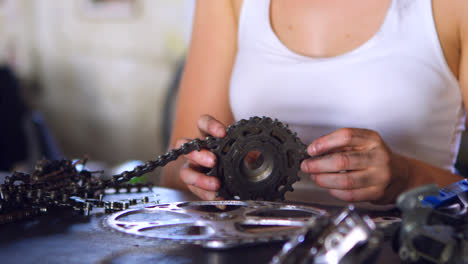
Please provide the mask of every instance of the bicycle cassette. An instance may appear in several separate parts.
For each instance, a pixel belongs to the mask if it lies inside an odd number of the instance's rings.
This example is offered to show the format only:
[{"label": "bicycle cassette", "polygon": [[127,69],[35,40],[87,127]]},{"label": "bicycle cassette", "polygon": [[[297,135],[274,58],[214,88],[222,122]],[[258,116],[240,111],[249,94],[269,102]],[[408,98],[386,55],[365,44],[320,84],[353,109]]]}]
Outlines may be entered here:
[{"label": "bicycle cassette", "polygon": [[207,175],[220,178],[221,186],[218,195],[226,199],[247,200],[284,200],[285,191],[293,191],[292,184],[299,180],[298,173],[301,161],[308,157],[306,150],[306,145],[302,143],[298,137],[288,129],[287,125],[267,117],[253,117],[248,120],[242,120],[227,128],[227,135],[223,138],[218,138],[215,146],[209,149],[217,156],[218,163],[216,167],[208,171]]},{"label": "bicycle cassette", "polygon": [[[287,240],[296,235],[307,221],[326,215],[326,211],[314,207],[262,201],[234,201],[211,201],[179,202],[117,212],[105,219],[104,225],[123,233],[151,239],[161,239],[198,245],[209,248],[230,248],[243,245]],[[217,206],[226,206],[224,210],[219,210]]]}]

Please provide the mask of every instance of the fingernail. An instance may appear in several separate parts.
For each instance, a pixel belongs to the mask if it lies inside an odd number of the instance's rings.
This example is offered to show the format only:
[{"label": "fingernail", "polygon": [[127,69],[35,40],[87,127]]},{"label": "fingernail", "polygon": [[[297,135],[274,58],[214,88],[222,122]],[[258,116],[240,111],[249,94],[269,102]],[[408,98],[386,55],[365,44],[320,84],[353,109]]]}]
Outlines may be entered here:
[{"label": "fingernail", "polygon": [[307,171],[307,166],[305,161],[304,160],[301,164],[301,170],[305,172]]}]

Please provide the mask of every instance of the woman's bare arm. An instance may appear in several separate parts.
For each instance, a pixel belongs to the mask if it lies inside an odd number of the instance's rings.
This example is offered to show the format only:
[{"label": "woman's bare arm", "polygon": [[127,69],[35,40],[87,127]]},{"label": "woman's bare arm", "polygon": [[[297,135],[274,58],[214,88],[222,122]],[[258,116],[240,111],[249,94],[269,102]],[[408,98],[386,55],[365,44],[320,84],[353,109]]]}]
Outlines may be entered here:
[{"label": "woman's bare arm", "polygon": [[[433,2],[434,10],[438,10],[441,15],[435,17],[437,24],[440,25],[438,33],[445,52],[446,59],[455,76],[458,78],[466,111],[468,112],[468,2],[457,0],[441,0]],[[460,176],[438,168],[429,165],[420,161],[408,159],[408,166],[409,182],[408,188],[416,187],[422,184],[435,183],[442,187],[462,179]],[[450,19],[446,18],[450,15]]]},{"label": "woman's bare arm", "polygon": [[461,42],[460,58],[459,79],[462,91],[462,95],[463,95],[466,112],[468,112],[468,1],[461,1],[463,6],[461,13],[463,14],[461,20],[462,20],[460,28],[460,44]]},{"label": "woman's bare arm", "polygon": [[[178,139],[199,137],[199,130],[197,126],[198,119],[205,114],[209,114],[224,124],[229,124],[233,122],[233,118],[229,102],[229,82],[237,48],[237,24],[231,1],[207,0],[198,0],[196,6],[191,41],[184,71],[178,96],[174,126],[169,147],[174,148]],[[186,189],[186,184],[180,179],[179,174],[180,169],[184,163],[184,158],[180,158],[175,162],[170,164],[163,169],[162,185],[173,188]]]},{"label": "woman's bare arm", "polygon": [[[446,17],[449,13],[453,19],[440,20],[437,22],[448,24],[446,28],[451,28],[451,30],[443,30],[439,31],[440,38],[449,39],[453,40],[447,44],[449,48],[445,49],[445,54],[448,64],[457,63],[451,67],[459,81],[466,113],[468,110],[468,2],[458,0],[442,1],[434,1],[434,8],[442,10]],[[422,162],[414,160],[409,160],[409,173],[413,179],[409,182],[409,187],[415,187],[427,183],[435,183],[442,187],[462,179],[460,176],[428,165]],[[450,38],[449,34],[454,31],[454,37]]]}]

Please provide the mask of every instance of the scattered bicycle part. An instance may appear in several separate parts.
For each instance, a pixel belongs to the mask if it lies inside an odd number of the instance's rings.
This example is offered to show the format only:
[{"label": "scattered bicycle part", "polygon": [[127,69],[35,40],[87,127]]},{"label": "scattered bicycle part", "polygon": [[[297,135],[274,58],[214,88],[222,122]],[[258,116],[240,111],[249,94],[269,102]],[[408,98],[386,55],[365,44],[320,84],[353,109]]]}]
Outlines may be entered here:
[{"label": "scattered bicycle part", "polygon": [[[204,140],[196,139],[183,145],[178,149],[174,149],[165,154],[136,167],[131,171],[127,171],[113,176],[109,179],[101,179],[92,175],[103,172],[91,172],[84,169],[77,170],[76,166],[85,167],[86,159],[75,162],[70,160],[42,161],[38,163],[32,175],[17,172],[6,178],[4,183],[0,185],[0,224],[11,222],[48,212],[48,211],[63,208],[89,212],[93,207],[100,205],[94,201],[107,189],[114,189],[118,192],[123,189],[128,191],[134,186],[140,191],[142,187],[150,185],[131,185],[127,184],[132,178],[142,176],[177,159],[179,156],[203,149],[207,149],[214,152],[218,158],[217,166],[207,174],[220,178],[221,184],[219,195],[227,199],[258,200],[284,200],[285,191],[292,191],[292,184],[299,179],[297,175],[300,162],[307,157],[305,145],[300,142],[299,138],[280,122],[267,117],[253,117],[248,120],[242,120],[228,127],[227,134],[224,138],[208,137]],[[127,208],[125,204],[114,203],[106,206],[106,211],[110,212]],[[252,153],[258,153],[253,163],[249,163],[248,157],[252,157]]]},{"label": "scattered bicycle part", "polygon": [[351,205],[333,219],[327,218],[321,218],[313,219],[307,223],[298,236],[294,237],[284,245],[282,250],[272,259],[271,264],[290,264],[325,263],[329,264],[348,263],[363,263],[373,259],[376,255],[382,240],[382,236],[380,232],[376,231],[376,227],[372,220],[367,216],[360,216]]},{"label": "scattered bicycle part", "polygon": [[[308,220],[327,215],[325,211],[314,207],[308,206],[262,201],[244,201],[230,200],[228,201],[211,201],[181,202],[158,205],[139,209],[134,209],[118,212],[105,218],[105,225],[113,229],[124,233],[152,239],[162,239],[198,245],[209,248],[221,249],[235,247],[243,245],[286,240],[296,233]],[[219,209],[220,205],[226,209]]]},{"label": "scattered bicycle part", "polygon": [[375,224],[378,229],[383,229],[396,224],[400,224],[402,220],[400,217],[392,216],[382,216],[378,217],[372,218],[372,220]]},{"label": "scattered bicycle part", "polygon": [[437,213],[437,216],[435,216],[441,220],[438,222],[445,222],[446,225],[448,221],[453,225],[460,225],[468,223],[468,180],[464,179],[451,185],[444,188],[440,189],[438,195],[434,196],[425,196],[422,202],[430,207],[434,209],[433,211],[434,217]]},{"label": "scattered bicycle part", "polygon": [[[435,197],[439,194],[439,190],[436,185],[425,185],[401,194],[397,200],[397,205],[402,212],[402,216],[403,221],[395,243],[395,249],[398,253],[403,263],[435,263],[439,264],[452,263],[466,263],[468,258],[467,237],[467,231],[466,226],[454,226],[452,221],[444,223],[442,218],[438,214],[434,215],[435,209],[431,204],[427,202],[427,197]],[[438,219],[437,223],[433,225],[433,219],[435,215]]]},{"label": "scattered bicycle part", "polygon": [[117,192],[140,192],[143,190],[150,191],[151,184],[143,184],[129,185],[108,180],[102,180],[94,175],[102,172],[91,172],[84,169],[77,170],[78,165],[83,166],[86,164],[86,160],[80,160],[76,162],[69,160],[57,160],[53,161],[43,160],[36,165],[35,170],[32,175],[16,172],[10,176],[5,178],[5,182],[0,185],[0,224],[9,223],[59,210],[74,210],[87,215],[95,207],[104,207],[106,212],[111,212],[128,208],[130,202],[124,201],[103,201],[103,196],[105,193],[105,189],[113,189]]},{"label": "scattered bicycle part", "polygon": [[[220,178],[221,184],[218,195],[226,199],[247,200],[266,200],[271,201],[284,200],[284,194],[288,191],[293,191],[292,184],[299,180],[298,174],[301,161],[309,157],[306,151],[306,145],[302,143],[295,133],[288,129],[287,125],[267,117],[252,117],[247,120],[243,119],[228,127],[226,131],[226,136],[222,138],[208,137],[204,140],[196,139],[184,144],[178,149],[174,149],[152,161],[147,161],[144,165],[138,166],[132,171],[116,175],[109,184],[127,182],[132,178],[140,176],[153,170],[158,167],[162,167],[181,156],[191,152],[206,149],[213,152],[217,157],[217,163],[215,168],[209,170],[206,174]],[[248,159],[254,159],[253,163]]]}]

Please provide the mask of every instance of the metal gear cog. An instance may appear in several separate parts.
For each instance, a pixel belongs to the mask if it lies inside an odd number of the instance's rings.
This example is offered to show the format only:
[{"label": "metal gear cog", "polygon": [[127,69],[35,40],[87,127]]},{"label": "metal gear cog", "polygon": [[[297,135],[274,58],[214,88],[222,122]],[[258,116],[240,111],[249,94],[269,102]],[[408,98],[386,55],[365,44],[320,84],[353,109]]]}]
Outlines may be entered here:
[{"label": "metal gear cog", "polygon": [[[191,202],[178,202],[166,204],[160,204],[148,207],[131,209],[115,213],[104,219],[103,225],[111,230],[148,239],[158,239],[169,240],[179,243],[185,243],[199,245],[208,248],[223,249],[268,242],[287,240],[296,235],[307,221],[320,217],[327,216],[327,211],[315,207],[302,205],[263,201],[195,201]],[[224,209],[219,209],[218,206],[224,206]]]},{"label": "metal gear cog", "polygon": [[218,163],[216,167],[208,171],[207,175],[218,177],[222,185],[217,195],[227,199],[250,200],[284,200],[285,191],[293,191],[292,184],[299,180],[298,173],[301,161],[307,157],[306,146],[287,126],[277,120],[273,120],[268,117],[253,117],[248,120],[242,120],[228,127],[226,137],[217,140],[216,146],[210,149],[217,157]]},{"label": "metal gear cog", "polygon": [[[106,189],[123,189],[130,190],[132,186],[127,184],[132,178],[141,176],[167,164],[186,154],[203,149],[214,152],[218,159],[217,167],[206,170],[207,174],[220,178],[221,186],[218,195],[226,199],[247,200],[284,200],[285,191],[293,191],[292,184],[299,180],[298,173],[301,161],[309,157],[306,152],[306,145],[282,123],[267,117],[253,117],[248,120],[241,120],[227,128],[227,135],[223,138],[216,138],[210,136],[203,140],[195,139],[152,160],[136,167],[131,171],[126,171],[105,180],[92,174],[103,172],[92,172],[85,169],[77,170],[76,165],[85,166],[86,159],[74,162],[70,160],[44,161],[40,163],[33,174],[15,173],[5,178],[5,182],[0,185],[0,223],[6,223],[33,216],[55,208],[69,208],[79,211],[90,211],[92,207],[104,207],[111,211],[124,209],[125,203],[102,203],[98,195],[103,194]],[[149,184],[135,186],[139,192],[143,186],[149,187]],[[19,214],[14,212],[21,209]]]}]

